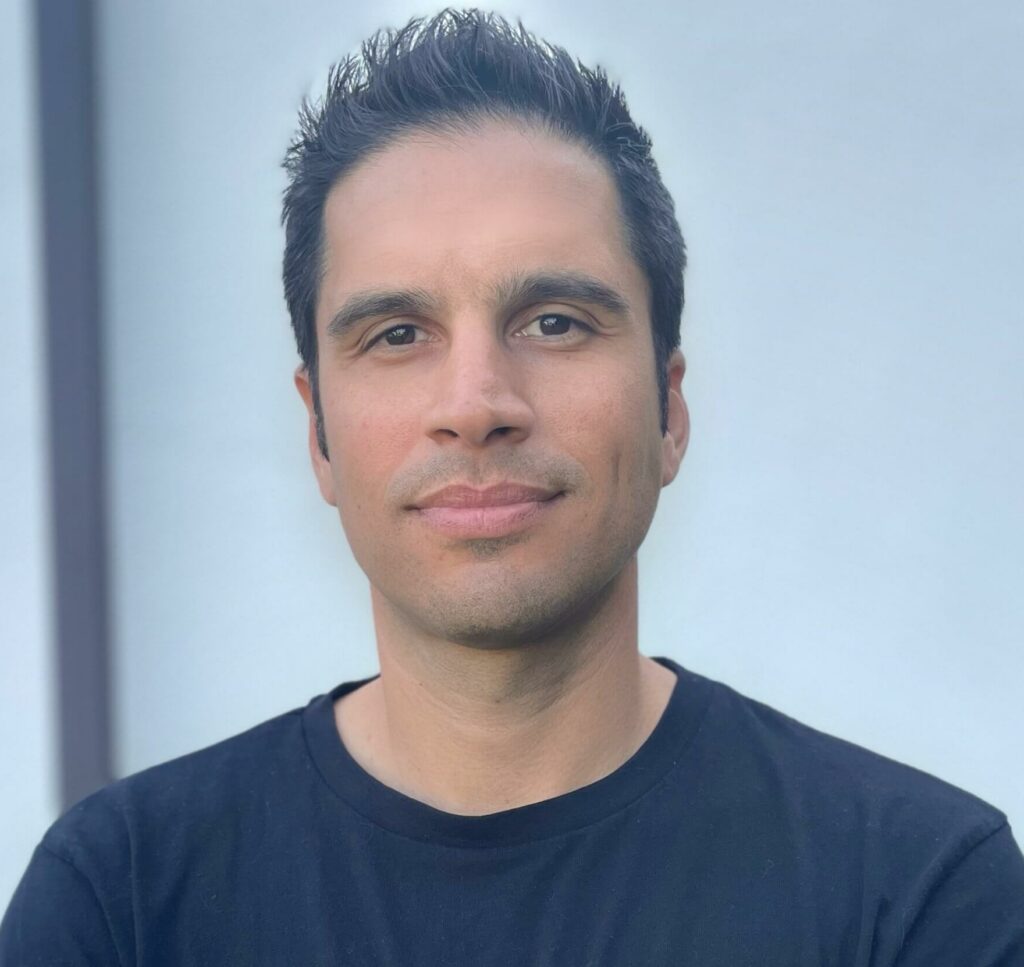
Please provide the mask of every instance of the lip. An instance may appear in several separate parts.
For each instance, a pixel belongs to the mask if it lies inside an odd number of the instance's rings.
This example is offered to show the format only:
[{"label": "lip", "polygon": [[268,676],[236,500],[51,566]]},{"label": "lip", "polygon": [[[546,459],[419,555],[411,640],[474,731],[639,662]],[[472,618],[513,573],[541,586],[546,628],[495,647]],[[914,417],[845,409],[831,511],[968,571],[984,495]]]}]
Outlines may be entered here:
[{"label": "lip", "polygon": [[420,510],[439,507],[454,508],[487,508],[545,501],[555,496],[559,491],[512,482],[501,482],[485,488],[476,488],[462,484],[449,485],[429,494],[415,503],[414,508]]},{"label": "lip", "polygon": [[431,528],[452,537],[467,539],[474,538],[493,538],[507,536],[526,529],[551,510],[563,492],[521,484],[507,482],[480,489],[464,485],[451,485],[434,492],[418,501],[410,510]]}]

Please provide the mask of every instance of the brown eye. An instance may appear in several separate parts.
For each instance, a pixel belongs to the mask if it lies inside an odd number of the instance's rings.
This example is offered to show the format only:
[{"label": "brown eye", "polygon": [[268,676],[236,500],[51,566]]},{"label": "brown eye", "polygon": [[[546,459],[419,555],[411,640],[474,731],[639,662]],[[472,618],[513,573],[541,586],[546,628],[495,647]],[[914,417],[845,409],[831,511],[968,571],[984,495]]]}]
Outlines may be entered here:
[{"label": "brown eye", "polygon": [[552,314],[539,317],[538,321],[540,330],[543,335],[562,335],[567,333],[572,325],[572,320],[565,316]]},{"label": "brown eye", "polygon": [[416,329],[412,326],[408,326],[402,325],[388,330],[383,336],[384,341],[389,345],[394,346],[412,344],[415,340]]},{"label": "brown eye", "polygon": [[521,331],[523,335],[531,337],[557,337],[570,335],[573,330],[585,331],[588,327],[574,318],[560,313],[546,313],[534,318]]}]

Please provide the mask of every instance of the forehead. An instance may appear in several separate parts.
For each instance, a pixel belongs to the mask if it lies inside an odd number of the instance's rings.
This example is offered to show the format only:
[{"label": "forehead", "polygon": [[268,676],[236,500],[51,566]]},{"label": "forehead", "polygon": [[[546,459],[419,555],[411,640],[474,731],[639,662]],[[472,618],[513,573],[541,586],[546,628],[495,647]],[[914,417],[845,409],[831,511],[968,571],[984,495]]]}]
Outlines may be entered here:
[{"label": "forehead", "polygon": [[466,132],[448,134],[420,131],[409,134],[360,163],[330,190],[324,213],[324,275],[319,306],[324,312],[350,292],[381,286],[408,285],[428,289],[446,302],[470,299],[492,290],[495,281],[515,271],[579,270],[628,292],[636,306],[646,305],[646,279],[628,250],[617,188],[606,165],[579,146],[534,126],[488,121]]}]

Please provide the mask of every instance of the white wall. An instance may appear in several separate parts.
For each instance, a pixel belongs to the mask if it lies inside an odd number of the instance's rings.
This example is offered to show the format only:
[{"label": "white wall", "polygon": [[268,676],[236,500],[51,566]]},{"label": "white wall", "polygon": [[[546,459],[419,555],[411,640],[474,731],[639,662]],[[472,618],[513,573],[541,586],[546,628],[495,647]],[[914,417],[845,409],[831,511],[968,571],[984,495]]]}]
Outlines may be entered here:
[{"label": "white wall", "polygon": [[[528,27],[611,69],[655,139],[656,154],[678,205],[691,256],[684,334],[694,438],[680,480],[668,491],[642,556],[642,651],[669,655],[814,725],[936,773],[993,801],[1024,829],[1022,642],[1024,635],[1022,474],[1024,322],[1019,294],[1024,26],[1017,3],[870,2],[848,5],[723,0],[715,4],[529,3],[503,11],[523,16]],[[113,501],[118,763],[127,772],[220,738],[376,668],[365,586],[332,511],[319,503],[304,451],[304,414],[289,381],[295,357],[279,283],[281,161],[300,96],[321,82],[327,67],[383,22],[381,9],[310,0],[290,4],[188,0],[171,6],[104,0],[99,30]],[[394,26],[427,9],[391,4],[385,17]]]},{"label": "white wall", "polygon": [[44,337],[39,301],[34,77],[29,3],[17,0],[0,5],[0,194],[0,289],[4,301],[0,322],[0,586],[4,600],[0,612],[0,758],[5,779],[0,800],[0,917],[44,829],[58,814],[54,681],[50,641],[48,497],[47,491],[43,365]]}]

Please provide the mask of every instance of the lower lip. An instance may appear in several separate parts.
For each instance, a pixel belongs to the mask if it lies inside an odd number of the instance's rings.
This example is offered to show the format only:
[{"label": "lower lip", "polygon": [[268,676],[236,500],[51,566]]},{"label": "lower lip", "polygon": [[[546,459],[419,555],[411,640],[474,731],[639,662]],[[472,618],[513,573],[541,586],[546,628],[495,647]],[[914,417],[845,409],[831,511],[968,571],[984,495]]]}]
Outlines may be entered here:
[{"label": "lower lip", "polygon": [[475,507],[433,507],[417,509],[416,513],[428,526],[449,536],[466,539],[477,538],[495,538],[507,536],[521,531],[532,525],[559,500],[559,495],[546,500],[503,505]]}]

